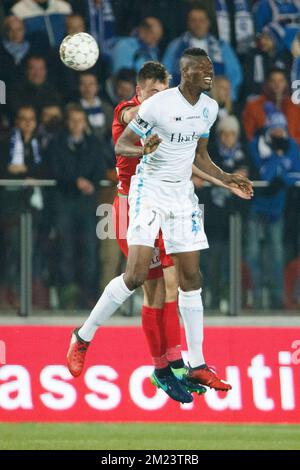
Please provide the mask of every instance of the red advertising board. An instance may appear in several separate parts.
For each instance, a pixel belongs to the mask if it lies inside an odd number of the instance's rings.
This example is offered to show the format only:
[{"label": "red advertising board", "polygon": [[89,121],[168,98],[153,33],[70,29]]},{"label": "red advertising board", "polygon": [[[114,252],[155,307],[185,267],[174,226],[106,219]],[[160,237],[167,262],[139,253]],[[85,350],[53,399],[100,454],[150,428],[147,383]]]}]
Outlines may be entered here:
[{"label": "red advertising board", "polygon": [[0,328],[0,422],[30,421],[63,422],[101,421],[106,422],[138,421],[161,422],[274,422],[300,423],[300,328],[209,327],[205,331],[205,354],[207,363],[216,367],[220,375],[232,384],[233,390],[226,394],[209,390],[204,397],[195,396],[193,404],[182,405],[171,400],[162,391],[154,389],[148,378],[152,369],[142,330],[137,327],[104,327],[99,330],[89,350],[86,367],[81,377],[75,380],[69,373],[65,364],[65,356],[70,337],[70,327],[36,326],[11,326]]}]

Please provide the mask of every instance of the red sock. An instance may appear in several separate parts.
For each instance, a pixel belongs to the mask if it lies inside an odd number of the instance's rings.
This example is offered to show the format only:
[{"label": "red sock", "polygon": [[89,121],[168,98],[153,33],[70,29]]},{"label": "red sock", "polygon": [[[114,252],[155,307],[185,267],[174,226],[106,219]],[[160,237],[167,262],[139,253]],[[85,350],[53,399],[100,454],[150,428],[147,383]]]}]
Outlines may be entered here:
[{"label": "red sock", "polygon": [[162,316],[162,309],[148,307],[144,305],[142,307],[142,324],[143,330],[145,334],[155,368],[164,368],[168,366],[168,361],[165,355],[166,351],[163,333]]},{"label": "red sock", "polygon": [[181,348],[180,326],[180,322],[179,318],[177,301],[175,302],[164,303],[163,314],[163,326],[164,334],[166,345],[166,356],[169,362],[175,361],[181,359],[182,359]]}]

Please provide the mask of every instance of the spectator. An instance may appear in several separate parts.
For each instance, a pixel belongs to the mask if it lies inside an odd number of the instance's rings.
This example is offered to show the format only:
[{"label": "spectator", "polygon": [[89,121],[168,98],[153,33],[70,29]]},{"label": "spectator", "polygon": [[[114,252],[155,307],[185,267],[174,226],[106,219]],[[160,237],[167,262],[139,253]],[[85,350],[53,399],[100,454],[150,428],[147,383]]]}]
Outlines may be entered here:
[{"label": "spectator", "polygon": [[225,75],[229,80],[231,84],[232,96],[233,100],[237,99],[239,86],[242,80],[242,73],[240,64],[235,54],[230,45],[223,41],[218,39],[209,33],[210,29],[210,20],[205,9],[198,7],[193,7],[189,12],[187,20],[187,31],[181,36],[171,42],[167,48],[163,60],[164,64],[172,76],[174,85],[178,85],[180,75],[179,64],[179,60],[184,50],[189,47],[200,47],[206,50],[213,63],[215,71],[215,75]]},{"label": "spectator", "polygon": [[1,66],[0,71],[0,78],[9,86],[23,79],[25,72],[25,63],[27,58],[31,51],[30,45],[28,41],[24,39],[25,31],[23,21],[18,18],[13,16],[8,16],[4,22],[4,36],[0,45],[0,62]]},{"label": "spectator", "polygon": [[[180,0],[160,0],[158,5],[157,0],[145,0],[142,2],[139,0],[112,0],[112,5],[115,12],[117,31],[117,35],[129,35],[130,33],[143,18],[153,16],[158,18],[162,23],[164,30],[164,35],[160,45],[164,48],[173,39],[184,31],[186,11],[188,7],[186,1]],[[208,5],[212,4],[211,0],[203,0]],[[213,5],[211,9],[213,10]]]},{"label": "spectator", "polygon": [[12,113],[15,113],[16,109],[22,104],[31,104],[38,112],[47,104],[59,104],[61,100],[60,96],[48,82],[47,77],[48,74],[46,62],[44,58],[39,56],[32,56],[28,58],[26,66],[26,78],[11,88],[11,93],[9,94],[8,103]]},{"label": "spectator", "polygon": [[255,137],[256,133],[265,127],[266,123],[265,103],[269,102],[273,103],[285,116],[287,120],[289,135],[300,144],[300,128],[298,124],[300,120],[300,107],[293,103],[289,95],[289,90],[288,81],[284,73],[281,69],[273,69],[269,73],[265,87],[262,94],[259,97],[248,102],[244,108],[243,117],[244,126],[247,138],[250,141]]},{"label": "spectator", "polygon": [[257,47],[251,50],[244,62],[244,71],[243,92],[244,100],[249,99],[253,95],[257,95],[261,94],[263,85],[271,69],[275,67],[282,70],[286,75],[289,73],[292,63],[292,58],[291,54],[284,46],[284,41],[283,41],[285,33],[283,28],[277,23],[273,23],[264,27],[257,39]]},{"label": "spectator", "polygon": [[106,85],[105,87],[107,95],[111,102],[114,107],[121,101],[130,99],[135,93],[136,79],[136,73],[133,69],[121,68],[117,74],[111,77],[106,81]]},{"label": "spectator", "polygon": [[100,90],[98,81],[96,76],[88,71],[81,74],[79,81],[79,101],[82,107],[86,112],[90,126],[99,139],[104,140],[102,139],[108,140],[111,134],[111,129],[113,114],[113,108],[103,96],[100,97]]},{"label": "spectator", "polygon": [[[95,136],[88,133],[87,119],[84,110],[78,105],[70,104],[66,110],[66,129],[55,139],[50,144],[47,155],[53,176],[58,182],[55,206],[55,225],[58,236],[59,250],[60,299],[61,307],[65,308],[78,306],[87,307],[94,302],[97,291],[98,245],[95,228],[96,224],[97,190],[100,179],[104,177],[106,167],[99,142]],[[79,285],[76,283],[79,278]]]},{"label": "spectator", "polygon": [[20,0],[11,9],[12,13],[24,21],[26,30],[26,36],[34,48],[44,54],[47,49],[58,47],[64,36],[65,30],[65,19],[72,11],[70,4],[62,0]]},{"label": "spectator", "polygon": [[231,97],[231,88],[229,80],[223,76],[218,76],[214,78],[213,85],[211,93],[212,98],[216,100],[219,106],[218,115],[218,119],[225,117],[234,113],[234,104]]},{"label": "spectator", "polygon": [[[228,309],[229,290],[228,289],[229,259],[229,216],[233,209],[245,210],[245,204],[237,200],[228,190],[218,187],[212,187],[206,188],[201,192],[200,198],[204,205],[205,209],[205,229],[210,241],[210,250],[203,260],[206,273],[207,283],[210,301],[208,307],[214,309]],[[214,156],[214,162],[225,171],[230,173],[235,172],[246,174],[248,173],[248,163],[245,150],[240,139],[240,126],[237,118],[231,114],[218,120],[215,139],[211,139],[210,150],[210,154]]]},{"label": "spectator", "polygon": [[260,33],[262,31],[263,27],[271,23],[275,22],[279,23],[283,26],[294,24],[299,24],[300,16],[300,6],[298,0],[290,0],[286,1],[278,0],[261,0],[256,3],[254,10],[254,14],[256,29],[256,31]]},{"label": "spectator", "polygon": [[71,3],[75,12],[80,14],[85,20],[87,26],[87,30],[95,39],[100,46],[102,55],[109,56],[116,39],[115,28],[115,18],[113,9],[110,0],[72,0]]},{"label": "spectator", "polygon": [[40,124],[38,128],[38,136],[41,148],[44,153],[46,151],[50,143],[56,136],[59,132],[63,121],[63,117],[62,110],[60,106],[55,104],[50,104],[43,107],[41,111],[41,120]]},{"label": "spectator", "polygon": [[[4,241],[4,267],[5,265],[4,293],[7,304],[16,308],[18,307],[19,285],[19,232],[20,216],[24,203],[24,197],[28,196],[30,199],[33,218],[33,271],[34,285],[40,284],[41,280],[40,261],[40,250],[39,229],[40,213],[43,203],[40,191],[36,190],[32,193],[25,195],[22,190],[14,188],[6,188],[1,191],[1,212],[0,225],[2,230]],[[8,139],[3,142],[0,150],[2,167],[1,178],[21,179],[26,178],[39,178],[45,176],[41,151],[36,135],[36,129],[37,123],[35,109],[29,106],[22,106],[18,111],[16,117],[15,126],[12,130]]]},{"label": "spectator", "polygon": [[265,104],[266,124],[261,134],[253,139],[250,145],[250,152],[255,170],[252,177],[268,181],[271,185],[265,189],[256,189],[255,196],[251,203],[247,232],[247,259],[251,272],[253,288],[254,307],[261,308],[263,304],[263,288],[266,284],[264,275],[268,274],[267,278],[269,291],[269,308],[282,308],[283,304],[283,225],[287,187],[292,186],[296,180],[300,180],[300,158],[297,142],[289,136],[286,117],[271,103]]},{"label": "spectator", "polygon": [[112,70],[114,74],[124,67],[133,69],[137,72],[145,61],[152,60],[158,60],[160,55],[159,49],[158,47],[163,35],[163,28],[160,20],[154,17],[146,17],[139,25],[134,36],[122,38],[118,41],[112,50],[111,54],[112,66]]}]

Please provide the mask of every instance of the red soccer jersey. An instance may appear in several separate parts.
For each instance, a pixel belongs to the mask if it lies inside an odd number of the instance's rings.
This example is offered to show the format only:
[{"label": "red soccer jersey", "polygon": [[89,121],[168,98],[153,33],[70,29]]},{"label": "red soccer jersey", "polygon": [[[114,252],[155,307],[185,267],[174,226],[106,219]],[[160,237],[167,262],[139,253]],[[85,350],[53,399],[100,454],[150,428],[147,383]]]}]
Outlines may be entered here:
[{"label": "red soccer jersey", "polygon": [[[128,195],[129,191],[131,177],[135,174],[136,168],[141,158],[130,158],[118,155],[116,157],[116,164],[119,182],[118,185],[118,192],[124,195]],[[126,127],[126,123],[121,123],[120,118],[121,112],[124,108],[133,107],[140,105],[140,103],[137,96],[135,96],[130,100],[121,102],[117,106],[114,111],[114,116],[112,126],[112,137],[115,144],[123,132]],[[141,145],[139,142],[135,145],[139,146]]]}]

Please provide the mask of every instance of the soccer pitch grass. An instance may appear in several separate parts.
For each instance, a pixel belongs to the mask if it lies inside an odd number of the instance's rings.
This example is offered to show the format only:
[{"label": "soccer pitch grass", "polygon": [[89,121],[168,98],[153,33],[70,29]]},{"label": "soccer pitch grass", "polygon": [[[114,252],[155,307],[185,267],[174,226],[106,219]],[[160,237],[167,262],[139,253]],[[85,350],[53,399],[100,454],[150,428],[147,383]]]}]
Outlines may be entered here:
[{"label": "soccer pitch grass", "polygon": [[272,450],[300,450],[300,425],[237,425],[215,424],[113,424],[103,423],[79,424],[44,424],[28,423],[8,424],[0,423],[0,450],[122,450]]}]

